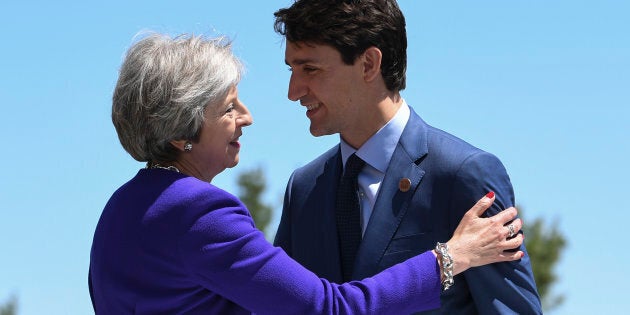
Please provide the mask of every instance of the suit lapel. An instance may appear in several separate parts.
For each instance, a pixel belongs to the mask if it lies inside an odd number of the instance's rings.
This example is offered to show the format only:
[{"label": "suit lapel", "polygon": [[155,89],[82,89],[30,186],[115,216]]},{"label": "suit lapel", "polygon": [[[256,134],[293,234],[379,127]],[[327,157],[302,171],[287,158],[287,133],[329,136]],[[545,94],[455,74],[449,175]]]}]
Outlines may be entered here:
[{"label": "suit lapel", "polygon": [[[353,278],[360,279],[373,275],[381,270],[379,264],[390,242],[394,236],[406,212],[412,197],[415,193],[425,171],[416,164],[427,154],[427,148],[426,125],[411,108],[411,114],[408,122],[404,129],[387,169],[384,179],[381,184],[371,217],[357,255]],[[399,189],[399,181],[406,178],[412,182],[409,190],[404,192]]]}]

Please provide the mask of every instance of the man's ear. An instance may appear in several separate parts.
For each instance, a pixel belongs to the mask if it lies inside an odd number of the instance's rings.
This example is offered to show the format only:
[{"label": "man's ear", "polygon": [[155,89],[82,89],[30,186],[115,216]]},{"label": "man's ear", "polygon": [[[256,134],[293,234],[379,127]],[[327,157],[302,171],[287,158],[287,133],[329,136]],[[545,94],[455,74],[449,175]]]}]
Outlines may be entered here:
[{"label": "man's ear", "polygon": [[169,143],[179,150],[181,151],[185,151],[184,148],[185,145],[187,141],[185,140],[171,140]]},{"label": "man's ear", "polygon": [[374,46],[370,46],[372,47],[367,48],[363,54],[362,62],[364,66],[363,70],[364,78],[367,82],[371,82],[375,80],[381,73],[382,51],[381,53],[380,49]]}]

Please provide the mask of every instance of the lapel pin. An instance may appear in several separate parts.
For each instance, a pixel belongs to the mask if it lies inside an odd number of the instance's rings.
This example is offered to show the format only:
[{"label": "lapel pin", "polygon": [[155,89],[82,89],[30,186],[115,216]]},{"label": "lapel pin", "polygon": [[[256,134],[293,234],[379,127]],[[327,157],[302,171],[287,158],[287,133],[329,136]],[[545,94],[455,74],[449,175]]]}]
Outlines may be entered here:
[{"label": "lapel pin", "polygon": [[411,180],[408,178],[402,178],[399,182],[398,186],[400,191],[405,192],[409,191],[409,190],[411,187]]}]

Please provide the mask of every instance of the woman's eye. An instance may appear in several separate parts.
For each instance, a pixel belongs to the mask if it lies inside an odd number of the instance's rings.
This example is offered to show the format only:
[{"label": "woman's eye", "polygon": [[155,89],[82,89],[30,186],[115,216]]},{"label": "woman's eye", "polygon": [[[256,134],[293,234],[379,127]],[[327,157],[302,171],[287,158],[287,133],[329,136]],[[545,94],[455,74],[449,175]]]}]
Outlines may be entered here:
[{"label": "woman's eye", "polygon": [[232,104],[230,104],[226,110],[226,113],[231,113],[234,109],[234,105]]}]

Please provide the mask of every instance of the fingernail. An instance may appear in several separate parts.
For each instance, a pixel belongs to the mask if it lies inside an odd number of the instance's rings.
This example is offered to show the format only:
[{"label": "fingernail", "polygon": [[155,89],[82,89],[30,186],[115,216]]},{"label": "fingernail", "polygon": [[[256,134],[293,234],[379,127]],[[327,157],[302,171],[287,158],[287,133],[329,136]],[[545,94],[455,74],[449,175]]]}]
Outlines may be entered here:
[{"label": "fingernail", "polygon": [[521,252],[520,258],[523,258],[524,256],[524,252]]},{"label": "fingernail", "polygon": [[492,198],[493,198],[495,194],[493,193],[495,192],[491,191],[487,193],[486,196],[486,197],[491,199]]}]

